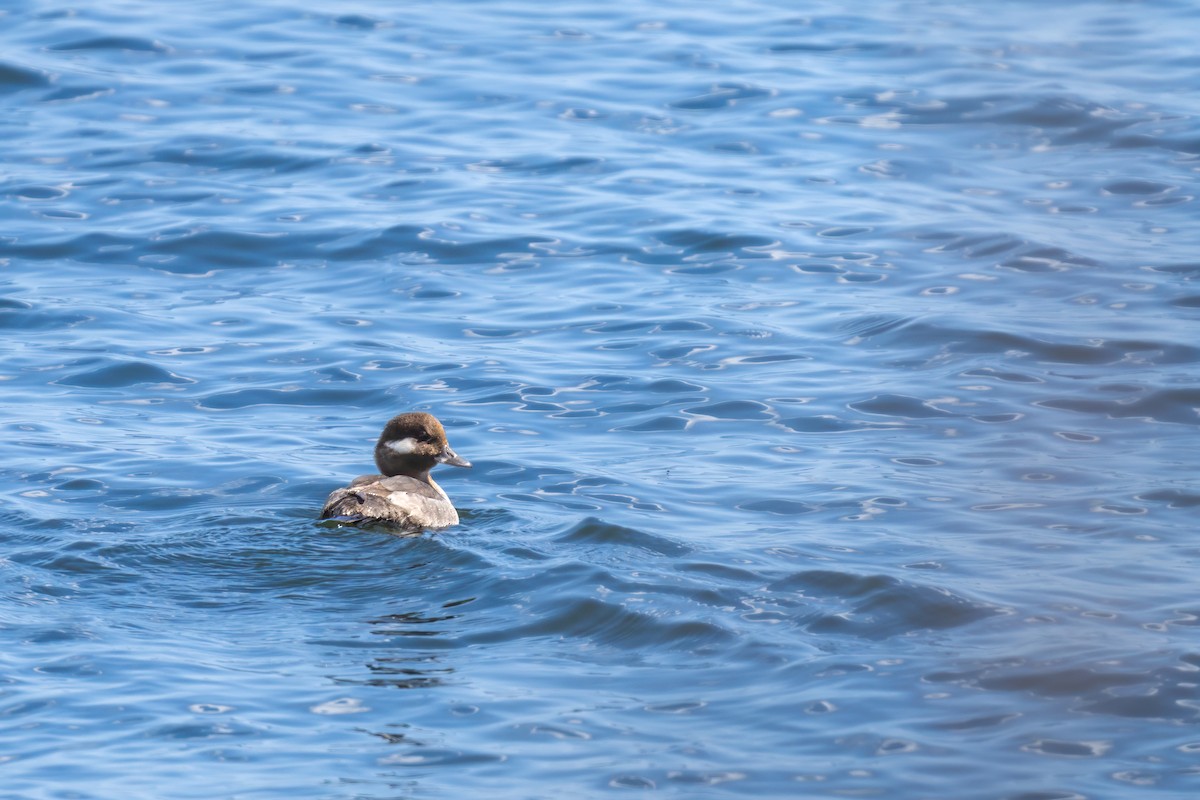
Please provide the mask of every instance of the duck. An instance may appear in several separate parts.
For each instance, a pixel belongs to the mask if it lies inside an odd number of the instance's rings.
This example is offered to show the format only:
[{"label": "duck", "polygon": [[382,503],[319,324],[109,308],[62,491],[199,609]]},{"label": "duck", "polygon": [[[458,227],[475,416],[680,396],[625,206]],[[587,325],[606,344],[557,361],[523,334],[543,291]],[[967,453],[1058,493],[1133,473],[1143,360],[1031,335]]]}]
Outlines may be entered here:
[{"label": "duck", "polygon": [[444,529],[459,524],[459,516],[445,491],[430,477],[430,470],[438,464],[469,468],[471,463],[457,454],[449,445],[443,425],[434,415],[423,412],[406,412],[389,419],[375,446],[374,457],[379,473],[359,476],[346,487],[334,490],[325,501],[320,518],[356,525],[376,523],[408,532]]}]

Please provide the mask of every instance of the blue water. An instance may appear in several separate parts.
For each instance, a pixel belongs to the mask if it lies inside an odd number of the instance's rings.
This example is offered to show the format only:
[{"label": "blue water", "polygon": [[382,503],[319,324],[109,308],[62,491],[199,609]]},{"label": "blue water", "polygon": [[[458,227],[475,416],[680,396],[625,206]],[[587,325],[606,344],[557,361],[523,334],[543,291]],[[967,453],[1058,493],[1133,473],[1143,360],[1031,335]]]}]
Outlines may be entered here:
[{"label": "blue water", "polygon": [[[1053,800],[1195,797],[1200,785],[1200,541],[1200,297],[1198,7],[1190,2],[728,2],[225,3],[47,2],[6,3],[0,21],[0,426],[0,798],[276,798],[849,797]],[[390,415],[413,408],[436,413],[473,469],[438,471],[464,522],[441,534],[407,538],[316,522],[325,494],[370,468],[371,444]]]}]

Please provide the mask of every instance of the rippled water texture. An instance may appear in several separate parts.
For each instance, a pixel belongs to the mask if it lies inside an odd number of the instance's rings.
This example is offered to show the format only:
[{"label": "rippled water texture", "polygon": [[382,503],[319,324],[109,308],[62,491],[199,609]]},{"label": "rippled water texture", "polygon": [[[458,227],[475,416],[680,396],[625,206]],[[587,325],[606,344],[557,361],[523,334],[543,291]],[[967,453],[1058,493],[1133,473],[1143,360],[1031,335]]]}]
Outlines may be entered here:
[{"label": "rippled water texture", "polygon": [[[29,2],[0,10],[0,415],[6,454],[0,465],[0,795],[6,798],[274,798],[853,797],[1027,800],[1194,798],[1200,785],[1200,601],[1197,590],[1200,259],[1197,7],[1192,2],[788,3],[218,3]],[[407,408],[436,412],[474,470],[439,470],[464,522],[443,534],[404,538],[316,522],[325,494],[369,468],[372,443],[386,418]]]}]

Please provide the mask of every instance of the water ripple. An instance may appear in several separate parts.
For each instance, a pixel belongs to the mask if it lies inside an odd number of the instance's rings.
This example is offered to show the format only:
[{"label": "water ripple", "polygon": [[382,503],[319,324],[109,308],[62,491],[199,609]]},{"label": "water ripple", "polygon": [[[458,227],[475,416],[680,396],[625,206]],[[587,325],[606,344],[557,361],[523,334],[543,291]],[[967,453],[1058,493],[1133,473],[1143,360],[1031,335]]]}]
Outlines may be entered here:
[{"label": "water ripple", "polygon": [[[960,774],[1012,800],[1099,798],[1155,789],[1186,796],[1195,758],[1194,513],[1200,351],[1189,334],[1199,305],[1194,179],[1196,136],[1194,9],[1187,4],[1000,4],[983,15],[948,4],[808,4],[800,14],[780,3],[560,5],[473,2],[465,15],[430,6],[201,3],[160,11],[140,4],[11,7],[0,25],[5,228],[0,237],[3,418],[0,621],[5,788],[15,796],[220,794],[212,774],[254,797],[516,796],[649,789],[677,794],[954,796]],[[473,470],[434,470],[463,519],[453,530],[405,536],[318,522],[321,498],[370,466],[383,421],[407,408],[437,413]]]}]

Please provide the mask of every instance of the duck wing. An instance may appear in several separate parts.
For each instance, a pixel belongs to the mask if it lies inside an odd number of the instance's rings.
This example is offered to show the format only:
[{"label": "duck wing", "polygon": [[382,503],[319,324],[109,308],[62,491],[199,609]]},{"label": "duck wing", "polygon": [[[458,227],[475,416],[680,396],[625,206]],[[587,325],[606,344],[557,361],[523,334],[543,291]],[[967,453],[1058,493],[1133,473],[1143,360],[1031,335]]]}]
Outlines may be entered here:
[{"label": "duck wing", "polygon": [[459,520],[457,513],[444,494],[436,487],[418,479],[405,476],[384,477],[379,475],[366,475],[355,479],[348,487],[336,490],[330,494],[321,513],[321,519],[334,518],[351,523],[364,522],[380,522],[406,530],[439,529],[457,524]]}]

